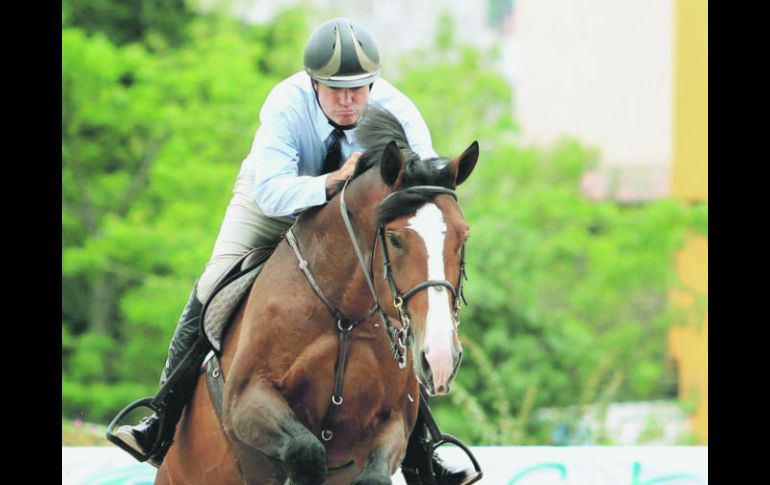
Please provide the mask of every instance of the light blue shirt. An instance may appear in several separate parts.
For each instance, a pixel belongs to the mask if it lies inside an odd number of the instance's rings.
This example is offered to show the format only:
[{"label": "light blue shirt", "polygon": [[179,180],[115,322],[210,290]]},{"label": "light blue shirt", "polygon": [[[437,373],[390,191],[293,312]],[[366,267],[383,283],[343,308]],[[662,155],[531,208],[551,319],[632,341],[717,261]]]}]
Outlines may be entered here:
[{"label": "light blue shirt", "polygon": [[[326,180],[330,174],[321,175],[329,137],[334,128],[329,123],[317,102],[309,76],[303,71],[291,76],[275,86],[269,94],[260,111],[260,126],[255,135],[250,152],[243,162],[243,170],[254,174],[253,194],[256,202],[265,215],[275,217],[290,215],[311,207],[326,203]],[[381,77],[375,82],[369,95],[369,103],[380,106],[392,112],[402,124],[412,149],[422,158],[436,157],[428,127],[414,104],[402,93]],[[354,151],[364,151],[357,141],[355,129],[345,130],[345,138],[341,140],[342,161],[347,160]]]}]

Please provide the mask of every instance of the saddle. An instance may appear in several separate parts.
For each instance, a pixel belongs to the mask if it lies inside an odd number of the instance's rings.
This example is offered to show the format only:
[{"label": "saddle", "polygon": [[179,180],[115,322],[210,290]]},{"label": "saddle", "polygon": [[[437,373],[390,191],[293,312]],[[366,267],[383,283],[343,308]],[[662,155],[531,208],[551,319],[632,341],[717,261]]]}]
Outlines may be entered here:
[{"label": "saddle", "polygon": [[217,354],[221,353],[221,342],[234,313],[239,307],[268,258],[276,247],[258,247],[244,255],[237,261],[220,277],[203,306],[201,322],[201,330],[211,347]]}]

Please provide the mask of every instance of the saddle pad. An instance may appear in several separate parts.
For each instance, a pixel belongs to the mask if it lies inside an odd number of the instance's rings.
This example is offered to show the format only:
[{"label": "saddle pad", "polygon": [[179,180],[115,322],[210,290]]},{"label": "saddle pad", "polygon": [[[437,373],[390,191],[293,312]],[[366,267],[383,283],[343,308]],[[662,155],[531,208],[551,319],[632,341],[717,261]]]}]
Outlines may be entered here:
[{"label": "saddle pad", "polygon": [[221,353],[221,340],[232,318],[233,314],[249,290],[274,248],[259,248],[246,255],[228,270],[212,292],[212,296],[208,299],[203,310],[203,330],[211,346],[217,353]]}]

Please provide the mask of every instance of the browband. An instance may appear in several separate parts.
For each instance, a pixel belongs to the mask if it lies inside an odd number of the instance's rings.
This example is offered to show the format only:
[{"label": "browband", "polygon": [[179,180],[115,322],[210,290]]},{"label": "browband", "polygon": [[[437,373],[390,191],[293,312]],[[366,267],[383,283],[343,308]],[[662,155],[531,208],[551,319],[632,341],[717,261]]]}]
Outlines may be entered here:
[{"label": "browband", "polygon": [[457,201],[457,196],[455,191],[451,189],[445,187],[429,185],[420,185],[418,186],[413,186],[397,190],[384,197],[380,204],[382,204],[390,198],[398,194],[401,194],[415,192],[421,192],[442,193],[450,195]]}]

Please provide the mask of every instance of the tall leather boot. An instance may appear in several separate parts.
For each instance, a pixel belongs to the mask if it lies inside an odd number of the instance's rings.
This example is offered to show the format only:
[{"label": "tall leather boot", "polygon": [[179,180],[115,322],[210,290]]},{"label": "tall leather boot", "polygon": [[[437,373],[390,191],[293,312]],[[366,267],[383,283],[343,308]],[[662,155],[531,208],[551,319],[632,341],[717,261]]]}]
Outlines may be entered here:
[{"label": "tall leather boot", "polygon": [[[200,335],[200,318],[203,304],[198,300],[196,293],[197,282],[181,315],[170,343],[166,362],[160,377],[160,390],[158,395],[163,395],[162,404],[158,412],[164,415],[164,430],[160,429],[160,416],[156,414],[146,417],[135,426],[125,425],[119,427],[114,433],[121,441],[141,454],[146,454],[154,444],[159,432],[172,435],[165,437],[156,453],[146,461],[154,466],[159,467],[173,438],[173,431],[183,409],[190,397],[197,381],[197,368],[204,353],[201,346],[196,346]],[[173,374],[172,388],[163,388]]]},{"label": "tall leather boot", "polygon": [[401,466],[402,472],[407,485],[466,485],[478,481],[481,477],[476,470],[469,468],[457,468],[444,464],[440,457],[433,451],[433,440],[423,417],[421,413],[430,411],[428,406],[421,406],[418,416],[407,446],[406,455]]}]

